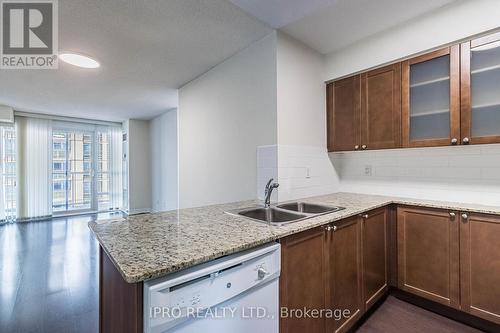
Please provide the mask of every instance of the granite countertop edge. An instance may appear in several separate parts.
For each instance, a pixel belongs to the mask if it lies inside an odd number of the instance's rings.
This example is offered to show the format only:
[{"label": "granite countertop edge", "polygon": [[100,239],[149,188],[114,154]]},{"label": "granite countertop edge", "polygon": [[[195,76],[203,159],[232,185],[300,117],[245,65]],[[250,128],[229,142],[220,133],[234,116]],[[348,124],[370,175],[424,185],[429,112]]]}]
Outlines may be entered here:
[{"label": "granite countertop edge", "polygon": [[[302,221],[281,226],[270,226],[265,224],[226,214],[220,216],[220,219],[239,220],[235,223],[246,223],[247,229],[254,227],[255,230],[264,231],[262,235],[257,235],[249,240],[243,241],[235,245],[220,246],[222,248],[205,253],[200,253],[193,250],[194,254],[189,255],[189,259],[183,259],[175,262],[159,264],[154,268],[139,268],[140,264],[135,263],[131,264],[121,248],[121,244],[128,243],[126,238],[121,240],[108,237],[101,228],[106,225],[116,223],[118,228],[129,228],[128,222],[138,224],[153,216],[159,216],[168,212],[139,215],[124,218],[101,221],[89,222],[89,226],[101,246],[127,283],[136,283],[160,277],[227,255],[235,253],[275,241],[288,236],[354,216],[362,213],[393,204],[473,212],[487,214],[500,215],[500,207],[453,202],[396,197],[339,192],[329,195],[301,199],[296,201],[314,202],[328,204],[344,197],[354,200],[360,198],[355,209],[351,207],[341,211],[310,218]],[[231,209],[258,204],[255,200],[221,205],[217,205],[173,211],[169,213],[177,212],[178,217],[179,212],[196,210],[193,216],[198,217],[202,216],[205,208],[208,212],[215,209],[227,211]],[[143,253],[149,254],[148,250],[136,249],[137,254],[131,253],[130,257]],[[182,237],[194,237],[187,230]],[[174,221],[178,228],[182,229],[178,221]],[[210,223],[219,223],[213,219]],[[365,202],[371,200],[375,203]],[[165,254],[169,254],[167,248]],[[238,236],[237,231],[233,233]]]}]

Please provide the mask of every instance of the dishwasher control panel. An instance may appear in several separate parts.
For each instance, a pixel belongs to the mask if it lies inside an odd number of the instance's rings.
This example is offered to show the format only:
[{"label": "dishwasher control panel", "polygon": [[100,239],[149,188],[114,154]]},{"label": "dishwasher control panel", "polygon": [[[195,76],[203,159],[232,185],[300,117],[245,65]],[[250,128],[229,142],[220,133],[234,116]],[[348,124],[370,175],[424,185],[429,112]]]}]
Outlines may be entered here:
[{"label": "dishwasher control panel", "polygon": [[280,272],[280,244],[274,244],[225,257],[172,274],[166,277],[145,282],[144,287],[144,318],[145,328],[152,328],[147,332],[166,332],[169,328],[178,325],[184,321],[196,316],[212,307],[225,302],[244,293],[249,292],[273,279],[278,279]]}]

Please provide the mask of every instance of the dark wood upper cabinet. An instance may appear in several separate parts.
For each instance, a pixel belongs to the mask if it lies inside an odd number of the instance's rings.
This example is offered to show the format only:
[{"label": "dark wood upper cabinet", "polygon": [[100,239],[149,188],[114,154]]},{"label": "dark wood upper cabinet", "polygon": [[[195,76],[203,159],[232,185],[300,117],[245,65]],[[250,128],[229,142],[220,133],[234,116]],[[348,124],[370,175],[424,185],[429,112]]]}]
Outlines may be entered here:
[{"label": "dark wood upper cabinet", "polygon": [[[311,230],[287,237],[281,241],[281,265],[280,288],[280,307],[286,307],[289,309],[324,309],[326,304],[325,298],[327,266],[325,253],[326,249],[325,244],[325,232],[322,227]],[[325,333],[326,328],[325,318],[289,318],[281,317],[280,322],[280,333],[300,333],[304,332],[319,333]]]},{"label": "dark wood upper cabinet", "polygon": [[327,84],[327,107],[328,151],[336,151],[383,149],[405,147],[424,147],[458,145],[500,143],[500,50],[500,32],[454,45],[397,63]]},{"label": "dark wood upper cabinet", "polygon": [[477,144],[500,143],[500,33],[496,33],[461,44],[461,136],[462,144]]},{"label": "dark wood upper cabinet", "polygon": [[398,207],[397,227],[398,231],[398,258],[399,262],[398,287],[403,290],[455,308],[460,308],[459,257],[459,214],[455,212],[449,212],[442,210],[420,208]]},{"label": "dark wood upper cabinet", "polygon": [[388,254],[389,228],[388,209],[382,208],[362,215],[362,224],[361,228],[362,232],[363,278],[363,296],[365,309],[369,309],[373,305],[385,294],[388,289],[388,282],[389,268],[388,261],[389,257]]},{"label": "dark wood upper cabinet", "polygon": [[463,213],[460,218],[460,243],[461,249],[460,253],[461,287],[461,302],[462,310],[469,312],[471,314],[496,323],[500,324],[500,286],[499,282],[500,272],[500,217],[494,216],[471,213]]},{"label": "dark wood upper cabinet", "polygon": [[360,84],[360,75],[351,77],[334,82],[327,85],[327,115],[328,151],[349,151],[359,149],[361,139],[360,128],[361,107]]},{"label": "dark wood upper cabinet", "polygon": [[404,147],[421,147],[455,145],[459,144],[460,136],[460,55],[459,46],[455,45],[411,59],[402,62],[402,138]]},{"label": "dark wood upper cabinet", "polygon": [[361,225],[359,217],[353,217],[344,220],[340,223],[331,231],[327,233],[327,252],[328,264],[327,304],[329,309],[348,309],[350,313],[349,318],[343,318],[340,320],[327,320],[327,332],[347,332],[361,316],[363,314],[362,289],[361,236]]},{"label": "dark wood upper cabinet", "polygon": [[401,64],[398,63],[361,74],[361,149],[373,149],[396,148],[401,147]]}]

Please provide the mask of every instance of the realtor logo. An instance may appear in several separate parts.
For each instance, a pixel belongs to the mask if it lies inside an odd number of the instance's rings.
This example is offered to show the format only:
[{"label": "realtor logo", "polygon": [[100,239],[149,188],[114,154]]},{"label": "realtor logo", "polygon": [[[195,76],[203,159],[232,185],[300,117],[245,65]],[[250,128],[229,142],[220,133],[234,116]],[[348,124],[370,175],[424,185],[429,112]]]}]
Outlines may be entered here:
[{"label": "realtor logo", "polygon": [[57,0],[26,0],[22,1],[18,0],[2,0],[0,13],[1,23],[1,55],[0,68],[5,69],[57,69],[58,31],[58,21]]}]

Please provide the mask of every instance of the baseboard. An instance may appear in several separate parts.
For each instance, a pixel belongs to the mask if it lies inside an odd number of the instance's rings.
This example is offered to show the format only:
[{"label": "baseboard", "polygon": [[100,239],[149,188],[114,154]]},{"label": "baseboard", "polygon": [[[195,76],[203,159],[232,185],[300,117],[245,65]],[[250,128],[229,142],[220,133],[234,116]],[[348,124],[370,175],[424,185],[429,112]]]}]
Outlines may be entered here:
[{"label": "baseboard", "polygon": [[140,208],[136,209],[130,209],[125,212],[129,215],[133,215],[144,214],[151,213],[151,208]]},{"label": "baseboard", "polygon": [[31,222],[37,222],[50,220],[54,218],[54,216],[52,215],[48,215],[46,216],[35,217],[23,218],[17,218],[13,221],[16,222],[22,223]]},{"label": "baseboard", "polygon": [[480,330],[493,333],[500,332],[500,325],[494,323],[447,306],[409,293],[396,288],[390,288],[389,294],[401,300],[425,309],[440,315],[462,323]]}]

